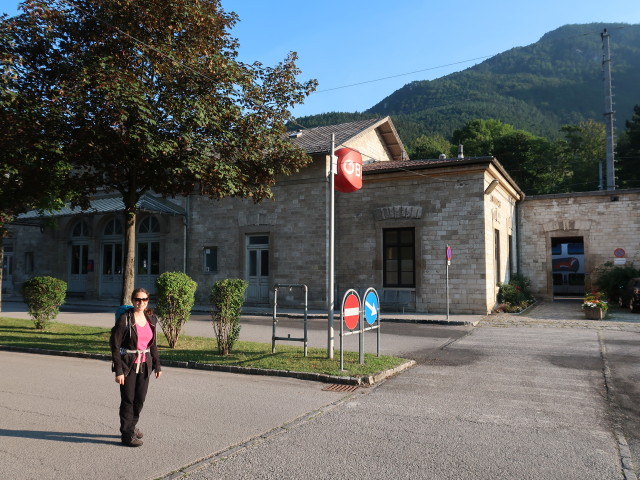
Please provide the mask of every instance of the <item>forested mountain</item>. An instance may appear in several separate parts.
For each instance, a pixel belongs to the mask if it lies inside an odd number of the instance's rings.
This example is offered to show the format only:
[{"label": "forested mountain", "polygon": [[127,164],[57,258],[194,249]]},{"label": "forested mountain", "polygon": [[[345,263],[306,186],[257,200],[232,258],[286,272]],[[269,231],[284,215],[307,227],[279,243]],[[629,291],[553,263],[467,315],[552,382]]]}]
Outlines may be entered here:
[{"label": "forested mountain", "polygon": [[632,118],[634,105],[640,104],[640,25],[595,23],[582,25],[567,25],[546,34],[534,44],[509,50],[465,70],[430,81],[416,81],[409,83],[363,113],[331,113],[299,118],[297,122],[308,127],[348,121],[367,116],[391,116],[405,144],[410,147],[418,136],[439,134],[450,140],[454,131],[473,119],[494,119],[548,139],[559,138],[562,125],[576,124],[589,119],[602,123],[604,107],[604,92],[602,66],[603,52],[601,34],[606,28],[610,35],[617,130],[622,131],[626,120]]}]

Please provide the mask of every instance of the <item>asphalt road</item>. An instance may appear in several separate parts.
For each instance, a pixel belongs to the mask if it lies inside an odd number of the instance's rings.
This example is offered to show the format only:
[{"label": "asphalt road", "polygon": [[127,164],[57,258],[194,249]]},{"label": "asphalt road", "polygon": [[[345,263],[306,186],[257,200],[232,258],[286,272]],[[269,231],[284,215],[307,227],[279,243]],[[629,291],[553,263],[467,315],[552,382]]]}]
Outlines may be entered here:
[{"label": "asphalt road", "polygon": [[[635,479],[640,459],[640,412],[636,406],[640,393],[640,325],[625,323],[570,323],[531,315],[510,321],[482,323],[479,327],[383,324],[383,353],[401,354],[419,360],[417,366],[372,388],[360,388],[352,393],[325,391],[325,385],[292,379],[238,375],[167,368],[160,380],[153,379],[141,422],[146,444],[138,450],[120,446],[117,425],[117,387],[105,362],[59,357],[0,352],[0,470],[5,478],[28,479],[122,478],[255,479],[307,478],[542,479]],[[270,319],[256,319],[243,325],[243,336],[270,337]],[[313,324],[313,341],[326,345],[326,323]],[[78,312],[78,322],[103,322],[108,318]],[[211,329],[209,321],[193,319],[190,329]]]}]

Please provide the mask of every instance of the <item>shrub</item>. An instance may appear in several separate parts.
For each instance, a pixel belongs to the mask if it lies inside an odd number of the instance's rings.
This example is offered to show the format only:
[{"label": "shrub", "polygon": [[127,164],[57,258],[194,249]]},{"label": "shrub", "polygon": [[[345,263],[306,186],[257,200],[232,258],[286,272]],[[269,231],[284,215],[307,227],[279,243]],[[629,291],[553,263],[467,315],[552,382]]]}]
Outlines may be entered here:
[{"label": "shrub", "polygon": [[159,318],[159,322],[162,328],[170,348],[175,348],[184,324],[189,320],[192,308],[195,302],[195,294],[198,284],[187,275],[181,272],[165,272],[158,277],[156,281],[157,306],[156,310]]},{"label": "shrub", "polygon": [[247,282],[241,279],[225,279],[215,283],[210,295],[210,300],[213,305],[212,316],[212,322],[217,341],[218,351],[219,355],[228,355],[231,351],[235,342],[239,336],[240,330],[239,318],[244,300],[244,295],[248,286]]},{"label": "shrub", "polygon": [[498,298],[497,299],[504,311],[511,312],[518,312],[523,310],[533,303],[534,299],[529,290],[530,282],[527,278],[520,274],[514,274],[508,283],[500,283],[499,286]]},{"label": "shrub", "polygon": [[593,270],[592,276],[593,280],[593,284],[611,300],[614,301],[619,297],[621,291],[631,278],[640,277],[640,270],[633,267],[633,264],[615,265],[611,262],[607,262]]},{"label": "shrub", "polygon": [[34,322],[35,328],[41,330],[46,328],[57,316],[59,312],[59,307],[64,304],[67,288],[67,283],[62,280],[51,277],[45,276],[43,277],[34,277],[25,282],[21,288],[21,294],[27,306],[29,314]]}]

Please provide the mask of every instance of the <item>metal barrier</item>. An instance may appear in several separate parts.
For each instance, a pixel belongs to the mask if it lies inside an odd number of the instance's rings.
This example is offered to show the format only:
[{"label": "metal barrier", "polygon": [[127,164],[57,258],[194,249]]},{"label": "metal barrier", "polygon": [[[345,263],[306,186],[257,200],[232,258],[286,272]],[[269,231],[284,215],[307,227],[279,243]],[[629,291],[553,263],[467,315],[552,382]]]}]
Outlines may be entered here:
[{"label": "metal barrier", "polygon": [[[287,341],[298,341],[304,343],[304,356],[307,357],[308,353],[308,329],[307,325],[308,313],[308,287],[304,284],[275,284],[274,289],[273,318],[272,341],[272,353],[275,353],[276,340]],[[287,288],[291,290],[294,288],[302,288],[304,291],[304,310],[303,325],[304,333],[302,338],[291,337],[290,333],[287,337],[278,337],[276,334],[276,328],[278,320],[277,315],[278,291],[283,288]]]}]

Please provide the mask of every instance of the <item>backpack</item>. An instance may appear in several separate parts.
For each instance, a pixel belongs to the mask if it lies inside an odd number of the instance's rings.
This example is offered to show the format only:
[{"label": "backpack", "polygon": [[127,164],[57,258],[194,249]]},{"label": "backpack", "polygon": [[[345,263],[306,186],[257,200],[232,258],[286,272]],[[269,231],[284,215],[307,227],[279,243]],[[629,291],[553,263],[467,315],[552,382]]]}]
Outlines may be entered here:
[{"label": "backpack", "polygon": [[[110,350],[113,351],[115,343],[114,339],[116,330],[116,326],[119,319],[122,315],[131,311],[134,307],[130,305],[121,305],[116,309],[115,314],[115,323],[111,330],[109,342]],[[124,343],[124,340],[129,331],[130,327],[130,318],[128,314],[126,316],[127,326],[121,344]],[[112,361],[112,371],[115,371],[115,367]]]}]

